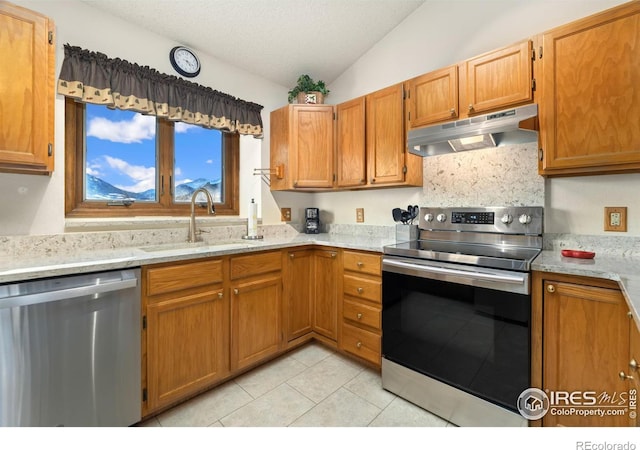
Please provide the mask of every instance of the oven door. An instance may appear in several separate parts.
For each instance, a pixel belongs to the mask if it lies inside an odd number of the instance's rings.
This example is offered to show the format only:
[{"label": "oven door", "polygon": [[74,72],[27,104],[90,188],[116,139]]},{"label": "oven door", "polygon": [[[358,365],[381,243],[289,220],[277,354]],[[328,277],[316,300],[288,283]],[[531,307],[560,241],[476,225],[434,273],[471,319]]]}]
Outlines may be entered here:
[{"label": "oven door", "polygon": [[[504,271],[415,259],[384,256],[383,262],[383,300],[382,322],[383,384],[385,376],[385,361],[430,378],[485,402],[516,413],[518,396],[530,386],[530,282],[528,273]],[[433,411],[449,419],[449,412]],[[438,403],[447,403],[446,398]]]}]

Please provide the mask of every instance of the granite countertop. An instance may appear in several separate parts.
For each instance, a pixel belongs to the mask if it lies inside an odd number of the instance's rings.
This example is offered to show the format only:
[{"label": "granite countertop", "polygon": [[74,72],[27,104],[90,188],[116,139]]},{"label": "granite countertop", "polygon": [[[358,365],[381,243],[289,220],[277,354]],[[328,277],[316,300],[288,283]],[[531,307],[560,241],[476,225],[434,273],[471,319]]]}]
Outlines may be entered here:
[{"label": "granite countertop", "polygon": [[607,279],[617,281],[632,313],[637,326],[640,328],[640,258],[632,256],[597,256],[592,259],[571,258],[562,256],[559,250],[545,250],[532,262],[532,270]]},{"label": "granite countertop", "polygon": [[395,243],[395,239],[365,236],[323,233],[315,235],[300,234],[293,237],[272,237],[256,240],[231,239],[222,241],[200,242],[193,244],[181,242],[140,247],[124,247],[112,249],[84,251],[78,251],[70,255],[49,254],[26,256],[18,258],[0,257],[0,283],[8,283],[33,279],[134,267],[151,264],[225,255],[302,246],[311,244],[358,250],[382,252],[384,246]]}]

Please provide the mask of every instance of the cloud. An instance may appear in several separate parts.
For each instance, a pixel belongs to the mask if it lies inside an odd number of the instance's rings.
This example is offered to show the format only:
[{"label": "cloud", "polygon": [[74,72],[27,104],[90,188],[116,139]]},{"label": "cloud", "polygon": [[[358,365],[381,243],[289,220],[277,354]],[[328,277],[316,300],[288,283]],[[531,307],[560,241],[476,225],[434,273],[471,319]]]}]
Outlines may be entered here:
[{"label": "cloud", "polygon": [[137,114],[130,120],[126,121],[112,121],[106,118],[101,117],[97,117],[90,120],[88,126],[87,136],[95,137],[99,139],[128,144],[133,143],[140,143],[144,140],[149,140],[155,138],[156,126],[155,117]]},{"label": "cloud", "polygon": [[175,132],[178,133],[184,133],[197,129],[201,128],[195,125],[189,124],[182,122],[175,122]]},{"label": "cloud", "polygon": [[135,183],[128,186],[121,185],[116,185],[118,188],[132,192],[143,192],[156,187],[155,176],[155,167],[149,167],[132,165],[122,159],[110,157],[105,155],[104,157],[109,167],[116,170],[132,179]]},{"label": "cloud", "polygon": [[94,162],[86,165],[86,174],[88,174],[97,177],[101,177],[103,173],[99,170],[103,167],[98,163]]},{"label": "cloud", "polygon": [[212,164],[215,162],[211,159],[207,159],[209,160],[206,160],[206,164]]},{"label": "cloud", "polygon": [[182,171],[181,168],[177,167],[176,167],[174,171],[174,174],[176,177],[182,175]]}]

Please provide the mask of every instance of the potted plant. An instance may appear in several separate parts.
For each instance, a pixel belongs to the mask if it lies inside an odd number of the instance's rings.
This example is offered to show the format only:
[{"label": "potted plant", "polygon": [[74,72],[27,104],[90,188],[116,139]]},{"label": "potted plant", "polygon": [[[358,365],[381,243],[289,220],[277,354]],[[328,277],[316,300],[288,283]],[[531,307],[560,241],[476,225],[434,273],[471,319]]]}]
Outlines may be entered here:
[{"label": "potted plant", "polygon": [[303,74],[298,78],[296,86],[288,92],[288,99],[289,103],[292,103],[294,99],[297,99],[297,103],[310,104],[322,104],[324,101],[324,96],[329,94],[330,91],[326,88],[324,81],[315,82],[309,75]]}]

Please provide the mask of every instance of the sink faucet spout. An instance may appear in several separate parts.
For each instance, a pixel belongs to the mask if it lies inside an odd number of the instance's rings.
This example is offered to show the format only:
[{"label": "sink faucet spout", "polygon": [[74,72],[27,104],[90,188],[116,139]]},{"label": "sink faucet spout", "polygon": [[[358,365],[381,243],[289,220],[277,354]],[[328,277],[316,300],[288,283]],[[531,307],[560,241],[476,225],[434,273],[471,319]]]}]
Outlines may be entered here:
[{"label": "sink faucet spout", "polygon": [[213,199],[209,191],[203,187],[202,187],[195,190],[192,195],[191,202],[191,209],[189,229],[189,233],[187,241],[190,243],[197,242],[197,235],[195,217],[195,208],[196,198],[200,192],[204,193],[206,198],[207,204],[207,210],[210,215],[215,215],[215,207]]}]

